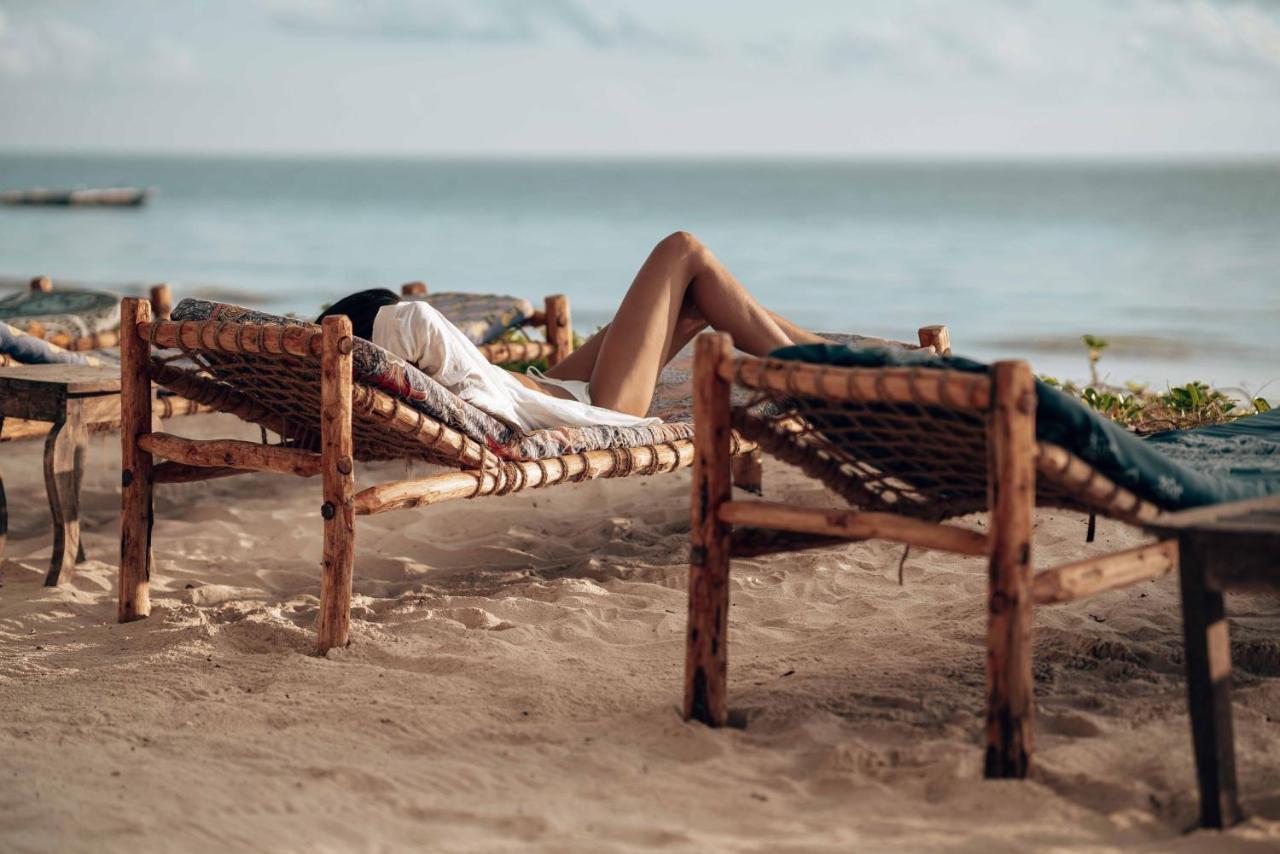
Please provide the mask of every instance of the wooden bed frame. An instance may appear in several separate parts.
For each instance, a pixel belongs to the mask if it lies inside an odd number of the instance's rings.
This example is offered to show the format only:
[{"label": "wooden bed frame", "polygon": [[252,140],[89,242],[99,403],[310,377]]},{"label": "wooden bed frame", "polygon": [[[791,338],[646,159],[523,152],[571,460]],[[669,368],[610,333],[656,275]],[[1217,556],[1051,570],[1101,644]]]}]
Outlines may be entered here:
[{"label": "wooden bed frame", "polygon": [[[352,380],[352,328],[346,316],[326,317],[321,327],[206,321],[152,321],[150,306],[140,299],[125,299],[122,308],[122,485],[121,548],[118,618],[122,622],[145,618],[150,612],[151,533],[154,520],[152,499],[154,484],[203,480],[255,471],[322,479],[323,562],[317,644],[319,652],[349,643],[355,516],[600,478],[667,473],[693,464],[693,443],[689,438],[642,446],[590,451],[541,460],[515,461],[498,458],[482,444],[373,387]],[[295,442],[270,445],[227,439],[195,440],[153,430],[151,381],[213,409],[238,415],[283,436],[298,435],[295,425],[226,384],[152,359],[152,347],[178,348],[189,354],[236,354],[261,361],[268,372],[273,364],[305,367],[315,378],[300,391],[315,398],[307,414],[314,426],[318,409],[318,447]],[[422,459],[458,470],[416,479],[381,483],[356,491],[354,466],[359,459]],[[539,346],[537,353],[558,361],[573,347],[566,299],[549,296],[542,321],[548,325],[551,350]],[[750,461],[755,446],[732,439],[731,453]],[[520,351],[516,358],[538,357],[530,347]],[[370,437],[387,440],[377,445],[368,444]],[[388,445],[400,451],[389,457]]]},{"label": "wooden bed frame", "polygon": [[[1178,566],[1174,539],[1048,569],[1033,575],[1031,531],[1036,504],[1086,510],[1140,526],[1160,519],[1159,509],[1122,488],[1061,447],[1036,440],[1034,376],[1026,361],[995,362],[989,375],[930,368],[843,368],[736,355],[728,336],[710,332],[697,338],[694,384],[695,424],[688,624],[683,715],[717,727],[727,722],[727,628],[729,560],[733,555],[769,553],[768,547],[742,546],[739,528],[782,530],[809,539],[809,547],[876,538],[988,559],[989,569],[985,777],[1026,777],[1033,753],[1032,613],[1035,606],[1071,601],[1166,574]],[[915,408],[927,422],[929,412],[964,412],[985,436],[987,453],[975,476],[986,476],[986,506],[930,506],[912,515],[873,505],[870,509],[807,508],[756,501],[732,500],[729,487],[731,440],[735,433],[803,469],[846,496],[877,497],[865,487],[879,482],[854,467],[836,467],[818,439],[780,420],[750,426],[730,404],[730,388],[734,384],[782,399],[807,398],[831,403]],[[940,519],[984,509],[989,513],[989,534],[942,523]],[[792,540],[785,548],[805,547]]]}]

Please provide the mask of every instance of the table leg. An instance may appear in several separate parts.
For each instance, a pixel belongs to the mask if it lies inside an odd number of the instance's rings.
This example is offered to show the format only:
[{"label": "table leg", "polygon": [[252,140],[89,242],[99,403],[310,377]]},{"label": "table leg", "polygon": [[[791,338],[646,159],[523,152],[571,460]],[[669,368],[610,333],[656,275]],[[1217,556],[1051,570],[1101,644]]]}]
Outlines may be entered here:
[{"label": "table leg", "polygon": [[[0,474],[0,559],[3,559],[7,538],[8,522],[7,501],[4,489],[2,472]],[[3,433],[4,416],[0,413],[0,433]]]},{"label": "table leg", "polygon": [[70,399],[67,403],[66,417],[63,422],[54,425],[46,440],[44,456],[44,474],[54,529],[53,549],[45,586],[56,586],[69,578],[73,572],[77,558],[81,555],[79,505],[80,489],[87,442],[87,433],[80,400]]},{"label": "table leg", "polygon": [[1234,755],[1231,698],[1231,669],[1228,628],[1222,593],[1209,588],[1206,581],[1207,562],[1205,545],[1193,536],[1183,535],[1179,545],[1179,560],[1189,707],[1200,796],[1202,827],[1226,828],[1240,821],[1242,814],[1238,803]]}]

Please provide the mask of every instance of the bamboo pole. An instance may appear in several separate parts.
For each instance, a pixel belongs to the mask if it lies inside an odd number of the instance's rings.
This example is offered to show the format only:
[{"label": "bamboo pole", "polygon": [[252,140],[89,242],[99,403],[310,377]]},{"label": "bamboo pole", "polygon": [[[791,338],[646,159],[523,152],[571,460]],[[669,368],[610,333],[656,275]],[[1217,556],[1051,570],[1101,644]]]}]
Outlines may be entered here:
[{"label": "bamboo pole", "polygon": [[990,381],[986,375],[941,369],[900,367],[856,368],[815,365],[792,361],[763,359],[746,356],[724,361],[720,366],[720,376],[728,382],[737,382],[752,389],[768,389],[789,394],[809,395],[832,401],[873,401],[941,406],[952,409],[986,411],[990,404]]},{"label": "bamboo pole", "polygon": [[321,455],[305,450],[230,439],[194,440],[166,433],[154,432],[139,438],[138,447],[155,455],[184,464],[213,468],[222,467],[296,475],[302,477],[311,477],[321,473]]},{"label": "bamboo pole", "polygon": [[1056,604],[1073,601],[1159,577],[1175,569],[1178,564],[1178,544],[1174,538],[1153,544],[1076,562],[1041,572],[1035,575],[1032,584],[1032,598],[1036,605]]},{"label": "bamboo pole", "polygon": [[159,320],[169,320],[172,308],[172,293],[168,284],[161,283],[150,287],[149,295],[154,317]]},{"label": "bamboo pole", "polygon": [[353,334],[350,320],[344,315],[325,317],[323,324],[323,350],[321,358],[321,448],[323,485],[324,553],[320,606],[317,624],[318,650],[322,655],[333,647],[345,646],[349,640],[354,550],[354,451],[352,429],[352,364]]},{"label": "bamboo pole", "polygon": [[[121,546],[119,581],[118,621],[125,622],[146,617],[150,612],[149,587],[151,564],[151,539],[154,520],[152,498],[152,454],[139,447],[139,440],[152,430],[151,405],[152,401],[149,371],[150,345],[144,337],[126,335],[121,346],[121,408],[122,480]],[[145,301],[134,297],[122,300],[122,328],[132,329],[151,321],[151,306]]]},{"label": "bamboo pole", "polygon": [[421,281],[415,281],[402,284],[401,289],[402,296],[407,297],[425,297],[428,293],[427,285]]},{"label": "bamboo pole", "polygon": [[727,524],[833,536],[851,540],[880,539],[973,556],[986,556],[989,552],[989,539],[978,532],[954,526],[926,522],[890,513],[800,507],[780,503],[757,501],[728,501],[720,505],[719,519]]},{"label": "bamboo pole", "polygon": [[546,340],[553,345],[554,351],[548,355],[548,367],[552,367],[565,359],[573,351],[573,338],[568,298],[563,295],[550,295],[545,298]]},{"label": "bamboo pole", "polygon": [[918,328],[918,340],[921,348],[933,347],[936,353],[943,356],[951,355],[951,342],[948,328],[944,325],[929,325]]},{"label": "bamboo pole", "polygon": [[[691,465],[694,454],[692,441],[683,439],[661,445],[624,449],[629,458],[624,466],[617,451],[598,450],[536,461],[525,461],[508,464],[504,477],[519,484],[520,490],[538,488],[565,482],[576,482],[639,472],[664,473]],[[399,509],[425,506],[498,492],[498,474],[492,470],[451,472],[415,480],[390,482],[369,487],[355,495],[355,511],[357,515],[372,515]]]},{"label": "bamboo pole", "polygon": [[52,291],[52,280],[47,276],[42,275],[33,278],[30,282],[30,289],[34,292],[42,292],[46,293]]},{"label": "bamboo pole", "polygon": [[733,357],[732,339],[724,333],[704,333],[696,339],[693,385],[695,429],[691,506],[691,535],[687,640],[683,716],[716,727],[727,722],[727,630],[729,602],[729,580],[732,527],[723,518],[719,510],[731,497],[731,462],[730,385],[721,374],[721,366]]},{"label": "bamboo pole", "polygon": [[555,345],[543,341],[512,342],[498,341],[478,347],[481,352],[490,363],[500,365],[516,362],[533,361],[544,358],[550,359],[556,352]]},{"label": "bamboo pole", "polygon": [[1039,442],[1037,447],[1036,466],[1039,475],[1046,480],[1057,484],[1069,495],[1081,503],[1109,517],[1139,525],[1155,520],[1162,512],[1157,506],[1139,497],[1111,480],[1085,461],[1060,447],[1046,442]]},{"label": "bamboo pole", "polygon": [[984,773],[987,778],[1026,777],[1033,753],[1034,689],[1031,661],[1032,598],[1030,589],[1032,570],[1031,538],[1035,503],[1035,380],[1027,362],[1005,361],[992,365],[992,402],[989,426],[989,459],[988,472],[991,539],[987,644],[987,742]]},{"label": "bamboo pole", "polygon": [[[290,326],[282,324],[265,324],[231,323],[212,320],[208,321],[157,321],[154,327],[154,344],[163,349],[180,347],[187,349],[270,355],[286,355],[319,359],[322,348],[322,333],[310,326]],[[137,328],[138,334],[145,337],[150,334],[150,327]]]}]

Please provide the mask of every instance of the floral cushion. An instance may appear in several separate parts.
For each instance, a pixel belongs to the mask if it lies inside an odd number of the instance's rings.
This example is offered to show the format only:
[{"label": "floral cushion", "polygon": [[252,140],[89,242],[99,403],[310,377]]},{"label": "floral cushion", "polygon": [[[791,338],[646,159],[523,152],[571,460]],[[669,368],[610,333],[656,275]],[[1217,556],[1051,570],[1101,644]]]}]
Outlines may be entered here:
[{"label": "floral cushion", "polygon": [[[353,375],[355,380],[378,388],[409,406],[485,445],[498,456],[513,459],[539,459],[590,450],[649,445],[692,436],[692,424],[682,423],[635,427],[567,427],[525,432],[503,422],[458,397],[413,365],[368,341],[357,338],[353,352]],[[174,309],[172,318],[179,321],[215,320],[246,323],[270,323],[305,326],[314,326],[306,321],[282,317],[237,306],[195,299],[184,299]]]}]

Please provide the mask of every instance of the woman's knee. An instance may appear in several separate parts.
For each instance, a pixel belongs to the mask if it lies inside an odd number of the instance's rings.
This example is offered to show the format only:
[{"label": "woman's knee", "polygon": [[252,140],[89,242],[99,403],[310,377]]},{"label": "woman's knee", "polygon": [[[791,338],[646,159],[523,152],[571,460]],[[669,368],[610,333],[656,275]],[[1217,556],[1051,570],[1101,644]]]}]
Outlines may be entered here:
[{"label": "woman's knee", "polygon": [[655,252],[682,258],[702,258],[707,254],[707,247],[694,235],[687,231],[676,231],[659,241],[654,250]]}]

